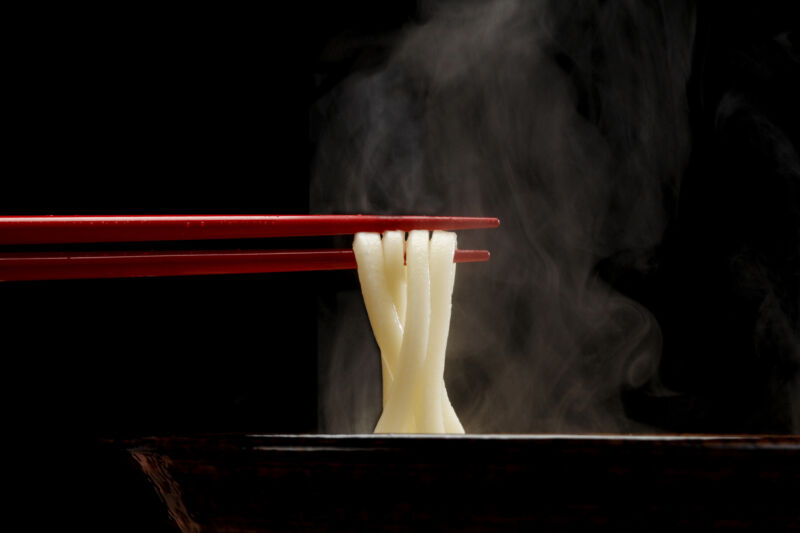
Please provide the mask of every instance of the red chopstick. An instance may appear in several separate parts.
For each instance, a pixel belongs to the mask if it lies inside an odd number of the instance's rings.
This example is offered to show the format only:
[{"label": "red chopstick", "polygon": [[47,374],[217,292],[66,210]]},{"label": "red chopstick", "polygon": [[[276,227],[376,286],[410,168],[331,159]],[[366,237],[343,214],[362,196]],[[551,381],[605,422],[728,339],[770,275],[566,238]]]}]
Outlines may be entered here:
[{"label": "red chopstick", "polygon": [[477,217],[417,216],[328,215],[129,215],[121,216],[0,216],[0,245],[87,243],[104,242],[126,242],[293,237],[354,234],[358,232],[382,232],[392,230],[410,231],[415,229],[442,230],[460,230],[498,227],[498,218]]},{"label": "red chopstick", "polygon": [[[324,250],[211,251],[141,252],[82,252],[78,253],[56,252],[0,253],[0,281],[19,281],[72,279],[229,274],[356,269],[356,259],[351,249],[328,249]],[[454,262],[479,262],[489,260],[489,252],[485,250],[455,250]]]}]

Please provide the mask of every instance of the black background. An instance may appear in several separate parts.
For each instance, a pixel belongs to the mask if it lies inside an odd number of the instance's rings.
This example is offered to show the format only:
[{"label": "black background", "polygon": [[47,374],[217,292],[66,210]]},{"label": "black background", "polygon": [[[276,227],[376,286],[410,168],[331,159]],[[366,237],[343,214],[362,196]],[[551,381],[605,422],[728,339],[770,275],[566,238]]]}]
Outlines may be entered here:
[{"label": "black background", "polygon": [[[0,200],[1,214],[246,213],[307,213],[309,168],[317,132],[310,118],[314,102],[353,70],[374,68],[386,59],[395,31],[415,21],[415,2],[349,2],[302,2],[254,10],[111,8],[104,10],[47,9],[17,14],[6,55],[6,110],[13,119]],[[154,530],[166,515],[146,481],[107,452],[100,439],[154,435],[225,432],[314,432],[316,428],[316,300],[332,282],[354,286],[354,275],[319,273],[0,284],[7,412],[24,453],[9,456],[22,475],[18,492],[44,516],[89,528],[125,522],[109,529]],[[752,333],[761,300],[724,275],[726,262],[745,243],[773,267],[775,284],[791,319],[798,321],[798,183],[783,178],[760,137],[752,135],[745,120],[721,132],[715,125],[717,106],[726,91],[740,90],[798,146],[798,65],[775,47],[773,36],[791,29],[790,3],[720,2],[700,5],[694,65],[689,87],[694,147],[676,215],[659,254],[664,266],[654,278],[642,279],[623,273],[605,273],[618,288],[644,302],[655,313],[664,332],[663,379],[685,395],[667,405],[628,390],[626,403],[631,416],[670,432],[789,432],[788,411],[774,408],[776,382],[797,376],[797,366],[780,343],[755,348]],[[286,247],[300,243],[253,243],[254,247]],[[350,46],[328,47],[334,38]]]}]

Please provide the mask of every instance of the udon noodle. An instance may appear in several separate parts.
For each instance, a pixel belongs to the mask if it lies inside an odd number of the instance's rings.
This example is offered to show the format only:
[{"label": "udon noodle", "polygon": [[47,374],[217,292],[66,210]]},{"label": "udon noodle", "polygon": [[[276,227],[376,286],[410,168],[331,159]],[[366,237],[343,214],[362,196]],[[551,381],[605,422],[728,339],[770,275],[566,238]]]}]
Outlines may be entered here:
[{"label": "udon noodle", "polygon": [[444,383],[445,354],[451,314],[451,303],[455,274],[454,254],[456,247],[456,236],[453,232],[434,231],[429,240],[429,231],[418,230],[409,232],[406,242],[402,230],[383,233],[383,238],[377,233],[356,233],[353,247],[358,266],[358,274],[369,319],[381,354],[383,385],[383,411],[375,429],[375,433],[465,433],[463,428],[449,400]]}]

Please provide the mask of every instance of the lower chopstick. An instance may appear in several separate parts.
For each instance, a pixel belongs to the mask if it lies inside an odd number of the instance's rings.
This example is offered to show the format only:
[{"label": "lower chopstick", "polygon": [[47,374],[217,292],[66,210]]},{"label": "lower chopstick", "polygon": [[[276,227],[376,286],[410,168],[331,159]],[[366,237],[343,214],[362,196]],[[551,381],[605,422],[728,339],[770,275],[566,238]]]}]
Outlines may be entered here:
[{"label": "lower chopstick", "polygon": [[[324,249],[318,250],[207,251],[143,252],[81,252],[77,253],[61,252],[0,253],[0,281],[17,281],[112,278],[159,276],[177,276],[282,272],[355,269],[357,264],[352,249]],[[490,252],[484,250],[456,250],[453,261],[458,263],[488,261]]]}]

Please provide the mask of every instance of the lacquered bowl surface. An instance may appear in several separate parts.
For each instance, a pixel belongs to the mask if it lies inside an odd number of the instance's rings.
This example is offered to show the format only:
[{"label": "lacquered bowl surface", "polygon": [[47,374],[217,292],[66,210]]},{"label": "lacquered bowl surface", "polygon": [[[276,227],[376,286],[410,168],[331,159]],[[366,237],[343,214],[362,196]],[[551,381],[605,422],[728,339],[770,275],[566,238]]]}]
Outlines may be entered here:
[{"label": "lacquered bowl surface", "polygon": [[800,524],[800,437],[732,436],[624,436],[492,435],[470,436],[280,435],[227,435],[220,436],[149,438],[125,441],[124,446],[157,488],[173,519],[183,531],[417,530],[432,528],[440,530],[553,529],[660,530],[691,528],[786,527]]}]

